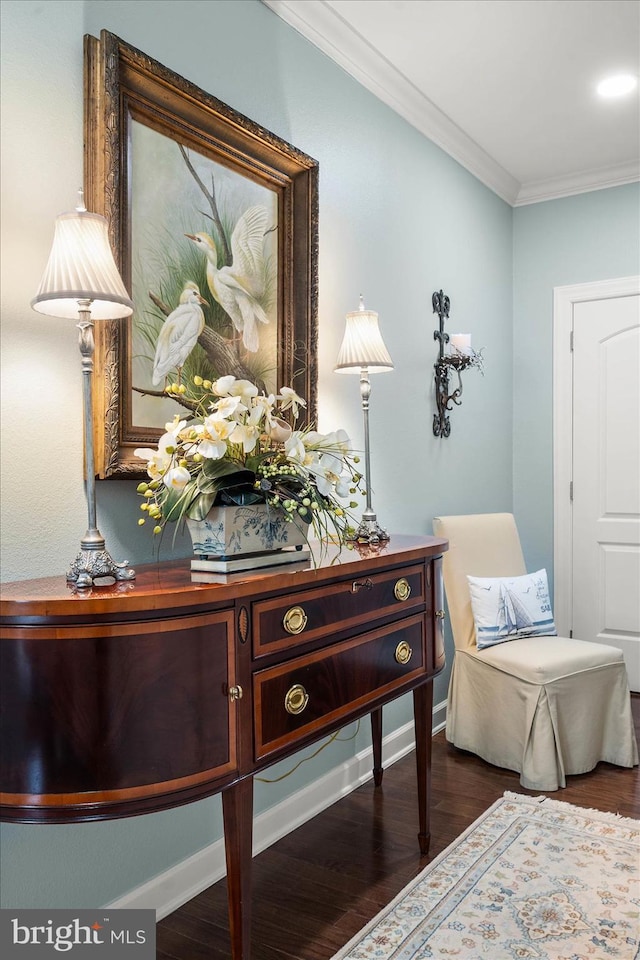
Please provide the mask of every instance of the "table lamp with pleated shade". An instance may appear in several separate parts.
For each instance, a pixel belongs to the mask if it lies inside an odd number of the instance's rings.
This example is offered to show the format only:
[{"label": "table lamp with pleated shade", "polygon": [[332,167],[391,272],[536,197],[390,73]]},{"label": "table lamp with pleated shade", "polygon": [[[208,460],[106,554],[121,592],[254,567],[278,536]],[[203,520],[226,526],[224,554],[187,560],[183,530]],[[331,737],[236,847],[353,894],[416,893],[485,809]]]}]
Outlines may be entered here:
[{"label": "table lamp with pleated shade", "polygon": [[360,387],[364,424],[365,458],[366,507],[359,525],[351,539],[372,543],[389,539],[389,535],[378,524],[376,515],[372,508],[370,472],[369,409],[371,388],[369,376],[372,373],[387,372],[393,369],[393,362],[388,352],[379,329],[377,313],[366,309],[361,295],[359,309],[346,315],[346,324],[344,336],[335,367],[335,373],[354,373],[360,375]]},{"label": "table lamp with pleated shade", "polygon": [[115,319],[131,316],[133,305],[114,260],[108,237],[107,223],[104,217],[87,211],[81,196],[79,206],[73,211],[59,215],[56,220],[53,244],[38,292],[31,302],[33,309],[43,314],[65,318],[78,319],[79,345],[82,361],[84,424],[85,483],[88,512],[88,526],[78,554],[67,573],[67,580],[82,588],[92,586],[98,580],[132,580],[136,572],[129,568],[127,561],[114,562],[106,549],[105,541],[96,524],[95,470],[93,441],[92,379],[94,347],[93,320]]}]

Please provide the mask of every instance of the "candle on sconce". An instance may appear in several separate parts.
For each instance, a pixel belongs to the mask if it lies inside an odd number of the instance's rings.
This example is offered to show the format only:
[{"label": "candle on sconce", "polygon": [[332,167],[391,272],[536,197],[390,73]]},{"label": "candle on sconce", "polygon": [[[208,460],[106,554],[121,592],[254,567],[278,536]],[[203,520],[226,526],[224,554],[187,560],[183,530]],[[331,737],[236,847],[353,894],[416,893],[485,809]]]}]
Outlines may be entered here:
[{"label": "candle on sconce", "polygon": [[455,333],[457,334],[451,334],[449,340],[451,351],[453,354],[457,353],[465,355],[471,355],[471,334]]}]

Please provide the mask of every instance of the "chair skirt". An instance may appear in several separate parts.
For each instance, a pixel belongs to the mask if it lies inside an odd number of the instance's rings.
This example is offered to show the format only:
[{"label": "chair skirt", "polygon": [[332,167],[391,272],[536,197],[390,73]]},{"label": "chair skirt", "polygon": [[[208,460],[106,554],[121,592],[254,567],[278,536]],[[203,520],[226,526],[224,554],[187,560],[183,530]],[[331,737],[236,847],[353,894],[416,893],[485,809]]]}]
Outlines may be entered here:
[{"label": "chair skirt", "polygon": [[[566,786],[566,776],[589,772],[601,761],[629,768],[639,763],[626,670],[620,651],[601,644],[559,637],[541,637],[513,641],[481,651],[474,649],[456,650],[449,689],[446,737],[456,747],[476,754],[491,764],[518,772],[522,786],[530,790],[553,791]],[[572,663],[571,673],[565,670],[568,661]],[[576,670],[576,654],[581,662]]]}]

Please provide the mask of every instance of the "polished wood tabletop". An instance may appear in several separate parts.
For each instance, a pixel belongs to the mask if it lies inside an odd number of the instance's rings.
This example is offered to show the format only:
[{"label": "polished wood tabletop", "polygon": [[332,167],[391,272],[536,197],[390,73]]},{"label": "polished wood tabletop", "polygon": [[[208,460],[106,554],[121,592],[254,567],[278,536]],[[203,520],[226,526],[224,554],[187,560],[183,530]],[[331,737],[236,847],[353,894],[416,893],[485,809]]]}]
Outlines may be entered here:
[{"label": "polished wood tabletop", "polygon": [[112,614],[115,609],[123,613],[164,611],[185,605],[210,605],[232,598],[248,597],[267,588],[277,571],[279,585],[296,590],[303,581],[322,583],[335,578],[337,571],[356,576],[359,566],[370,570],[387,566],[391,557],[403,563],[423,557],[426,547],[433,556],[446,549],[447,541],[431,536],[394,535],[390,541],[377,545],[355,544],[339,545],[329,542],[310,542],[311,557],[300,563],[292,563],[274,568],[231,574],[212,574],[208,583],[195,582],[192,578],[189,559],[158,562],[136,566],[136,580],[79,588],[73,583],[68,583],[63,575],[0,584],[0,621],[8,624],[18,620],[22,624],[44,616],[50,624],[58,615],[67,621]]}]

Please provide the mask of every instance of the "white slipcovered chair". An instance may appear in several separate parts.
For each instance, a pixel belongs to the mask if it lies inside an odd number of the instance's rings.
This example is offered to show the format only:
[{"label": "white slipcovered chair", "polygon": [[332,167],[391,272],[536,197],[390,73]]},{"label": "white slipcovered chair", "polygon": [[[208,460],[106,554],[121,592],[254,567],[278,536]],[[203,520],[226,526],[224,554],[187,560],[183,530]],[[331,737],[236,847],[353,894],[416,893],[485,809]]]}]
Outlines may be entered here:
[{"label": "white slipcovered chair", "polygon": [[455,648],[449,689],[446,735],[449,742],[497,766],[519,772],[521,785],[530,790],[553,791],[566,786],[566,776],[591,771],[600,760],[628,768],[639,762],[632,716],[627,674],[621,650],[603,644],[554,636],[537,636],[511,640],[478,650],[467,575],[479,577],[514,577],[527,573],[514,517],[510,514],[484,514],[434,518],[434,534],[449,540],[449,549],[444,555],[444,581]]}]

